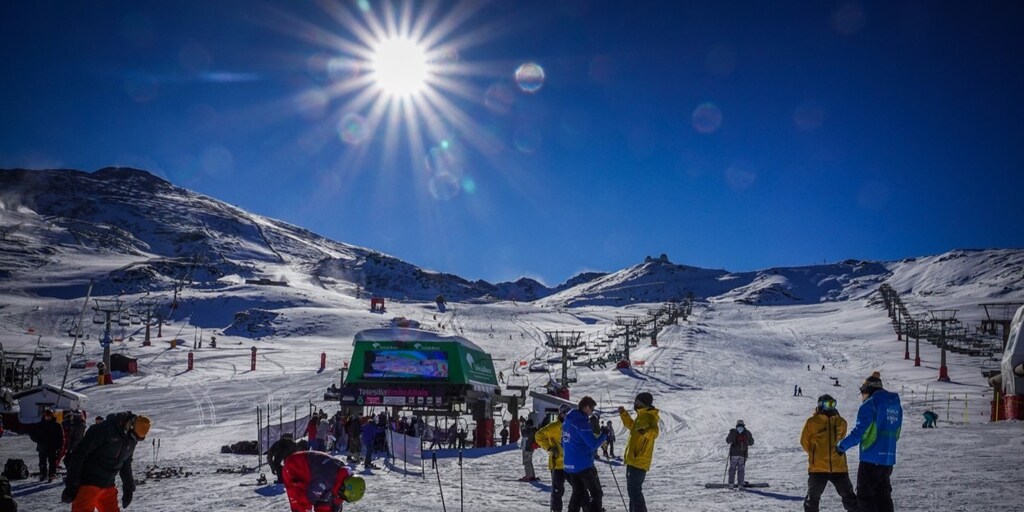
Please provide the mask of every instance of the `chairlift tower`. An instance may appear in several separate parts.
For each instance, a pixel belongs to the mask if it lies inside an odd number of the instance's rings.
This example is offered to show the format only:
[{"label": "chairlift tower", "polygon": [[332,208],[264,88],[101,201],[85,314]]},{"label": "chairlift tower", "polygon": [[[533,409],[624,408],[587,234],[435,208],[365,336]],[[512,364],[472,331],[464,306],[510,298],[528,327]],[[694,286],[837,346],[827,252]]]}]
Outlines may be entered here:
[{"label": "chairlift tower", "polygon": [[152,318],[155,306],[159,302],[157,298],[148,296],[140,299],[137,302],[139,306],[145,309],[145,314],[146,318],[145,323],[145,335],[143,343],[143,346],[151,346],[150,329],[152,322]]},{"label": "chairlift tower", "polygon": [[563,387],[568,388],[569,381],[568,376],[568,366],[569,362],[568,355],[569,351],[575,349],[584,343],[581,339],[583,331],[545,331],[545,335],[547,340],[545,344],[552,349],[561,349],[561,363],[562,367],[561,384]]},{"label": "chairlift tower", "polygon": [[96,313],[104,315],[105,319],[104,323],[105,327],[103,337],[100,341],[103,348],[103,361],[105,374],[108,374],[111,370],[110,361],[111,327],[112,318],[124,311],[125,302],[119,299],[99,299],[94,299],[95,305],[93,308]]},{"label": "chairlift tower", "polygon": [[948,309],[946,310],[930,310],[931,321],[940,324],[940,335],[941,357],[938,381],[949,382],[950,380],[946,363],[946,325],[950,323],[959,322],[955,317],[958,309]]},{"label": "chairlift tower", "polygon": [[623,336],[625,340],[624,345],[624,359],[631,364],[630,347],[639,344],[639,331],[641,324],[640,318],[633,316],[617,316],[615,322],[616,325],[623,328]]}]

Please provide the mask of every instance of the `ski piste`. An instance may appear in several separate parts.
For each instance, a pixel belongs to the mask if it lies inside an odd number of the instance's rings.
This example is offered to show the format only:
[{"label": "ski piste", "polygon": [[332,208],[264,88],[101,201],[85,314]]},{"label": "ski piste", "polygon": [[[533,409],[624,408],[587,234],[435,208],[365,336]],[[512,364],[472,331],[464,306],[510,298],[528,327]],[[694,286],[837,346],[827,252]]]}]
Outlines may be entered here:
[{"label": "ski piste", "polygon": [[[705,488],[715,489],[724,488],[731,488],[736,486],[734,484],[722,483],[709,483],[705,484]],[[771,486],[767,483],[761,482],[745,482],[742,487],[745,488],[766,488]]]}]

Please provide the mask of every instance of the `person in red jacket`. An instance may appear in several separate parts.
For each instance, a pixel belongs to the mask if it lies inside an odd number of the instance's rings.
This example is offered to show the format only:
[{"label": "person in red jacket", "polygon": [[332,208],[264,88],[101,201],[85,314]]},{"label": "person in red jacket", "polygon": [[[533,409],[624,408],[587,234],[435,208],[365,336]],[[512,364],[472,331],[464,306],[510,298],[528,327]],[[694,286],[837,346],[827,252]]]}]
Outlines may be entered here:
[{"label": "person in red jacket", "polygon": [[301,451],[288,456],[285,460],[282,472],[284,483],[292,512],[339,512],[343,502],[355,502],[362,498],[365,488],[365,482],[361,477],[355,476],[343,462],[323,452]]}]

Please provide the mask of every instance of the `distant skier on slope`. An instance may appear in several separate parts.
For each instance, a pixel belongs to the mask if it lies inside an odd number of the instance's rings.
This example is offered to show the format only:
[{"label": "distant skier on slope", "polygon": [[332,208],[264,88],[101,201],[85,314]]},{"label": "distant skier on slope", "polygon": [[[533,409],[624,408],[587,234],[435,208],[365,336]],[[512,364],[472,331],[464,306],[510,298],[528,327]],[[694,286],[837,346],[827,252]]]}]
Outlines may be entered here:
[{"label": "distant skier on slope", "polygon": [[[734,488],[742,488],[745,483],[745,463],[748,456],[748,447],[754,445],[754,439],[751,432],[746,429],[745,424],[743,420],[738,420],[735,427],[729,431],[725,442],[730,445],[729,454],[728,479],[728,484]],[[735,479],[738,472],[738,481]]]},{"label": "distant skier on slope", "polygon": [[842,499],[844,509],[849,512],[857,511],[857,499],[848,472],[846,457],[834,449],[835,444],[846,435],[847,423],[838,412],[836,399],[825,393],[818,398],[816,410],[806,422],[801,433],[800,444],[808,455],[808,490],[804,502],[804,512],[818,512],[820,498],[827,484],[831,482]]},{"label": "distant skier on slope", "polygon": [[627,410],[620,406],[618,410],[623,424],[630,432],[625,451],[626,475],[626,483],[630,512],[647,512],[646,502],[643,493],[643,484],[652,462],[655,441],[660,432],[658,425],[659,419],[659,411],[653,405],[653,396],[647,392],[640,392],[635,398],[633,407],[637,414],[635,419],[631,417]]},{"label": "distant skier on slope", "polygon": [[365,482],[361,477],[355,476],[343,462],[325,453],[312,451],[301,451],[288,456],[283,466],[283,476],[290,507],[292,512],[340,512],[343,502],[355,502],[361,499],[365,490]]},{"label": "distant skier on slope", "polygon": [[535,436],[536,444],[549,452],[548,467],[551,473],[552,487],[550,502],[550,511],[555,512],[562,512],[563,500],[565,489],[566,474],[564,470],[564,457],[562,447],[562,430],[564,418],[571,410],[570,406],[564,404],[559,407],[559,412],[557,418],[538,430]]},{"label": "distant skier on slope", "polygon": [[858,470],[857,493],[858,502],[862,512],[885,511],[893,511],[892,491],[890,477],[896,462],[896,446],[901,432],[903,411],[898,394],[883,389],[880,374],[876,371],[864,381],[860,389],[861,395],[863,401],[859,409],[855,426],[848,436],[839,442],[836,448],[841,454],[856,445],[860,444],[860,460]]}]

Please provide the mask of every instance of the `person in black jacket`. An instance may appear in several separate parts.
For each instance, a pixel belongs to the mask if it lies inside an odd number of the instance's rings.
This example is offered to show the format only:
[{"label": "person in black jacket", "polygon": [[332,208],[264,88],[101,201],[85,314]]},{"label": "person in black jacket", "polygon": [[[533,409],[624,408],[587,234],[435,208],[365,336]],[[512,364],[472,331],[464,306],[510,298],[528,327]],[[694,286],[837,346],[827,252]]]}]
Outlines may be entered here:
[{"label": "person in black jacket", "polygon": [[58,456],[64,444],[64,434],[63,427],[57,422],[52,409],[46,408],[43,412],[43,420],[30,432],[30,439],[36,443],[39,457],[40,481],[46,480],[53,481],[56,476]]},{"label": "person in black jacket", "polygon": [[121,506],[126,507],[131,503],[136,486],[132,472],[132,461],[137,443],[146,438],[152,422],[145,416],[133,414],[129,411],[108,416],[104,422],[95,425],[87,431],[83,439],[67,457],[66,466],[68,471],[61,499],[63,503],[72,503],[72,510],[88,510],[117,511],[118,492],[115,483],[115,476],[120,475],[123,491],[121,498]]},{"label": "person in black jacket", "polygon": [[282,482],[282,470],[285,459],[293,453],[299,451],[297,443],[295,442],[291,433],[283,433],[279,440],[275,441],[269,448],[267,454],[267,460],[272,472],[276,477],[278,483]]},{"label": "person in black jacket", "polygon": [[[738,420],[735,428],[731,429],[727,436],[726,440],[730,447],[729,452],[728,483],[735,488],[742,488],[745,482],[745,464],[748,454],[748,447],[754,445],[754,439],[751,432],[745,428],[745,424],[743,420]],[[738,481],[735,479],[738,472]]]}]

